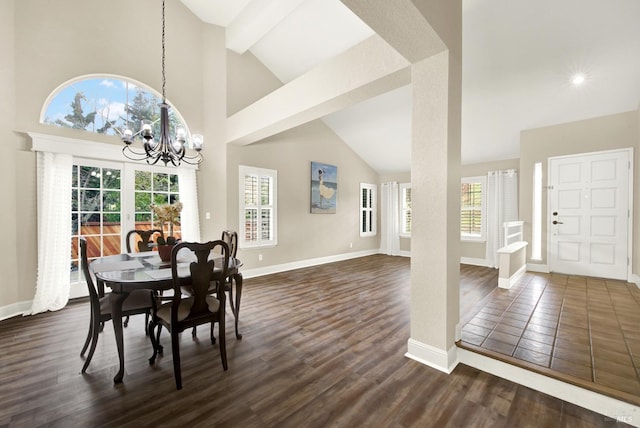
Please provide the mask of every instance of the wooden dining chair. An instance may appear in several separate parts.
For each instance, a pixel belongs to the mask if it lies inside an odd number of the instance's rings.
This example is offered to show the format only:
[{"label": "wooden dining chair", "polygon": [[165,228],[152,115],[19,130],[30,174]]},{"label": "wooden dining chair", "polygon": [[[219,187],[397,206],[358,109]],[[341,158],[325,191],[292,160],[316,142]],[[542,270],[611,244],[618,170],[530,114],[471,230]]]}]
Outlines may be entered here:
[{"label": "wooden dining chair", "polygon": [[[90,317],[89,330],[84,344],[81,351],[80,356],[84,356],[85,352],[90,345],[89,352],[82,368],[81,373],[85,373],[90,363],[96,348],[99,333],[102,324],[112,319],[111,306],[109,294],[100,298],[91,273],[89,267],[87,252],[87,241],[85,237],[80,237],[80,256],[83,273],[88,287],[90,302]],[[153,304],[153,295],[151,291],[147,290],[133,290],[123,302],[122,315],[125,316],[140,314],[145,314],[149,315]]]},{"label": "wooden dining chair", "polygon": [[[234,315],[236,338],[241,339],[242,337],[238,331],[238,308],[235,307],[235,301],[233,297],[233,281],[237,280],[236,275],[229,275],[226,280],[224,286],[224,290],[229,293],[229,303]],[[236,231],[230,230],[225,230],[222,232],[221,239],[229,245],[230,253],[230,258],[236,259],[236,257],[238,246],[238,235]]]},{"label": "wooden dining chair", "polygon": [[[125,239],[127,253],[138,252],[150,252],[153,248],[149,245],[153,243],[152,239],[155,235],[164,236],[162,230],[158,229],[143,230],[133,229],[128,232]],[[129,322],[129,316],[124,318],[123,323],[124,327],[127,327]],[[145,320],[145,329],[149,322],[148,315]],[[132,251],[132,240],[136,245],[133,247],[135,251]]]},{"label": "wooden dining chair", "polygon": [[[152,239],[154,235],[158,234],[158,236],[164,236],[162,230],[158,229],[142,230],[135,229],[129,231],[126,236],[126,245],[127,253],[136,252],[145,252],[152,251],[152,248],[149,244],[153,243]],[[136,245],[132,251],[131,241],[138,237],[141,239],[139,240],[135,239]]]},{"label": "wooden dining chair", "polygon": [[[211,343],[215,344],[214,331],[214,323],[218,322],[218,340],[223,369],[227,371],[227,363],[225,329],[225,295],[223,288],[228,272],[229,258],[229,247],[223,240],[218,240],[205,243],[183,242],[176,245],[172,250],[171,265],[174,292],[170,302],[163,303],[159,298],[152,312],[152,316],[149,326],[149,334],[154,351],[149,363],[154,364],[158,353],[163,352],[160,343],[160,333],[163,326],[170,332],[172,348],[175,383],[178,390],[182,388],[179,342],[180,333],[186,329],[209,323]],[[178,266],[177,254],[182,251],[185,258],[196,260],[188,264],[188,272],[181,272]],[[183,295],[182,290],[183,282],[185,277],[191,278],[188,282],[191,290],[190,295]],[[212,283],[216,284],[218,291],[214,296],[209,291]],[[222,254],[222,258],[215,261],[209,259],[212,254]]]},{"label": "wooden dining chair", "polygon": [[[238,313],[236,310],[233,295],[233,281],[235,280],[234,275],[229,275],[226,279],[224,285],[224,291],[229,293],[229,298],[228,298],[231,309],[234,316],[235,326],[236,338],[241,340],[242,336],[238,331]],[[230,255],[230,259],[235,259],[236,257],[238,245],[238,235],[236,231],[230,230],[224,230],[221,235],[221,240],[228,244]],[[192,336],[195,337],[198,331],[195,326],[192,331]],[[217,291],[214,285],[209,290],[212,294]],[[190,293],[188,287],[183,289],[183,292]]]}]

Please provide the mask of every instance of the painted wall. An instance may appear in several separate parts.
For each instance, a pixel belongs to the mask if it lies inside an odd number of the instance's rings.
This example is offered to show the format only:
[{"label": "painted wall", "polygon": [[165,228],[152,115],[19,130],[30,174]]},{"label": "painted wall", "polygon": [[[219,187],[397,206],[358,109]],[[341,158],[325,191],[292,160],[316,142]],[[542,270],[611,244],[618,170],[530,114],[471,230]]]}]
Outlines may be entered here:
[{"label": "painted wall", "polygon": [[[461,177],[467,177],[486,176],[489,171],[514,169],[519,170],[519,159],[510,159],[491,162],[487,162],[474,164],[462,165],[461,170]],[[461,252],[461,259],[467,262],[475,264],[485,265],[486,253],[486,242],[464,241],[461,240],[460,248]]]},{"label": "painted wall", "polygon": [[[239,207],[239,165],[278,170],[278,246],[269,248],[239,250],[237,256],[243,260],[243,269],[266,268],[275,265],[362,251],[376,251],[379,247],[379,236],[364,238],[359,237],[359,186],[361,182],[379,184],[378,175],[329,128],[319,119],[249,145],[229,145],[227,162],[228,178],[227,222],[229,228],[240,230]],[[229,113],[242,109],[281,86],[281,82],[249,52],[242,55],[227,51],[227,66],[228,80],[227,90]],[[338,166],[338,194],[336,214],[310,214],[310,166],[311,160]]]},{"label": "painted wall", "polygon": [[[531,242],[533,169],[536,162],[542,162],[543,189],[542,230],[542,261],[538,262],[544,266],[547,262],[547,194],[545,190],[548,175],[547,162],[549,157],[633,147],[637,148],[634,152],[635,182],[638,186],[639,151],[638,146],[639,141],[640,115],[638,111],[633,111],[525,131],[521,131],[520,186],[519,208],[521,219],[525,221],[525,240]],[[639,201],[637,196],[634,198],[634,246],[633,250],[635,262],[632,267],[634,274],[638,274],[640,264],[638,258],[640,235]],[[531,261],[531,245],[527,250],[527,259],[529,263],[536,263]],[[640,188],[636,186],[633,194],[637,195]]]},{"label": "painted wall", "polygon": [[19,232],[16,226],[17,214],[16,207],[17,193],[16,172],[18,168],[18,148],[20,144],[20,138],[12,131],[15,123],[15,105],[16,99],[15,82],[15,41],[14,0],[2,0],[0,4],[0,66],[0,138],[3,142],[6,157],[0,172],[0,180],[2,191],[4,208],[0,210],[0,222],[3,226],[3,240],[5,244],[0,251],[0,270],[2,274],[2,280],[0,284],[0,307],[16,303],[20,300],[18,281],[18,258],[17,249],[18,241],[33,239],[34,233]]}]

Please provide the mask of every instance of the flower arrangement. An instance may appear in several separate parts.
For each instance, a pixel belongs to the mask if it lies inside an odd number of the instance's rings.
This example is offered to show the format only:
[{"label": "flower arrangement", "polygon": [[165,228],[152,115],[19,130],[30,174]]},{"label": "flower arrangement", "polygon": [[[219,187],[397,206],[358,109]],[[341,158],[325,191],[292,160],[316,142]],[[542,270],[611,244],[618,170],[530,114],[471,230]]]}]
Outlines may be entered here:
[{"label": "flower arrangement", "polygon": [[162,236],[157,239],[157,245],[172,245],[176,243],[176,239],[173,235],[173,231],[174,225],[180,225],[180,216],[183,206],[181,202],[176,202],[171,204],[155,205],[154,203],[151,207],[153,212],[163,227],[165,223],[169,223],[169,235],[166,239]]}]

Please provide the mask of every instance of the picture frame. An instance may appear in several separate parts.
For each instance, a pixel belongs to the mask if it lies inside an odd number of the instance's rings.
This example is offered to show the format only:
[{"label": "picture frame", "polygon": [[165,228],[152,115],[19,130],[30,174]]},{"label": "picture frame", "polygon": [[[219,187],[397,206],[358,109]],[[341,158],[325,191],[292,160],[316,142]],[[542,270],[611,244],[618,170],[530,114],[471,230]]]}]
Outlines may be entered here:
[{"label": "picture frame", "polygon": [[311,161],[310,200],[310,212],[314,214],[335,214],[337,210],[337,194],[338,190],[337,175],[337,166]]}]

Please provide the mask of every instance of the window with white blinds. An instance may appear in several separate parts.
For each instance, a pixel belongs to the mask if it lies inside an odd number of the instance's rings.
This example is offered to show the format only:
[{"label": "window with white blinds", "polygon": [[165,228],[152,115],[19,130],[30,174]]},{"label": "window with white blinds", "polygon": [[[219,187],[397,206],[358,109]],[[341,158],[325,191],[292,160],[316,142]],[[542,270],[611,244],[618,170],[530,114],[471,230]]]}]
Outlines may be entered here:
[{"label": "window with white blinds", "polygon": [[277,184],[277,170],[264,169],[245,166],[239,166],[240,198],[240,220],[239,247],[243,248],[265,246],[272,246],[277,244],[276,226],[277,208],[277,198],[276,194]]},{"label": "window with white blinds", "polygon": [[377,232],[376,192],[377,186],[372,184],[360,183],[360,236],[366,237],[367,236],[375,236]]},{"label": "window with white blinds", "polygon": [[400,236],[411,236],[411,223],[412,219],[411,202],[411,183],[401,183],[400,186],[400,199],[401,197],[400,206]]},{"label": "window with white blinds", "polygon": [[485,240],[485,208],[484,197],[486,182],[486,178],[482,176],[479,177],[470,177],[462,178],[461,189],[461,216],[460,223],[461,239],[466,240]]}]

